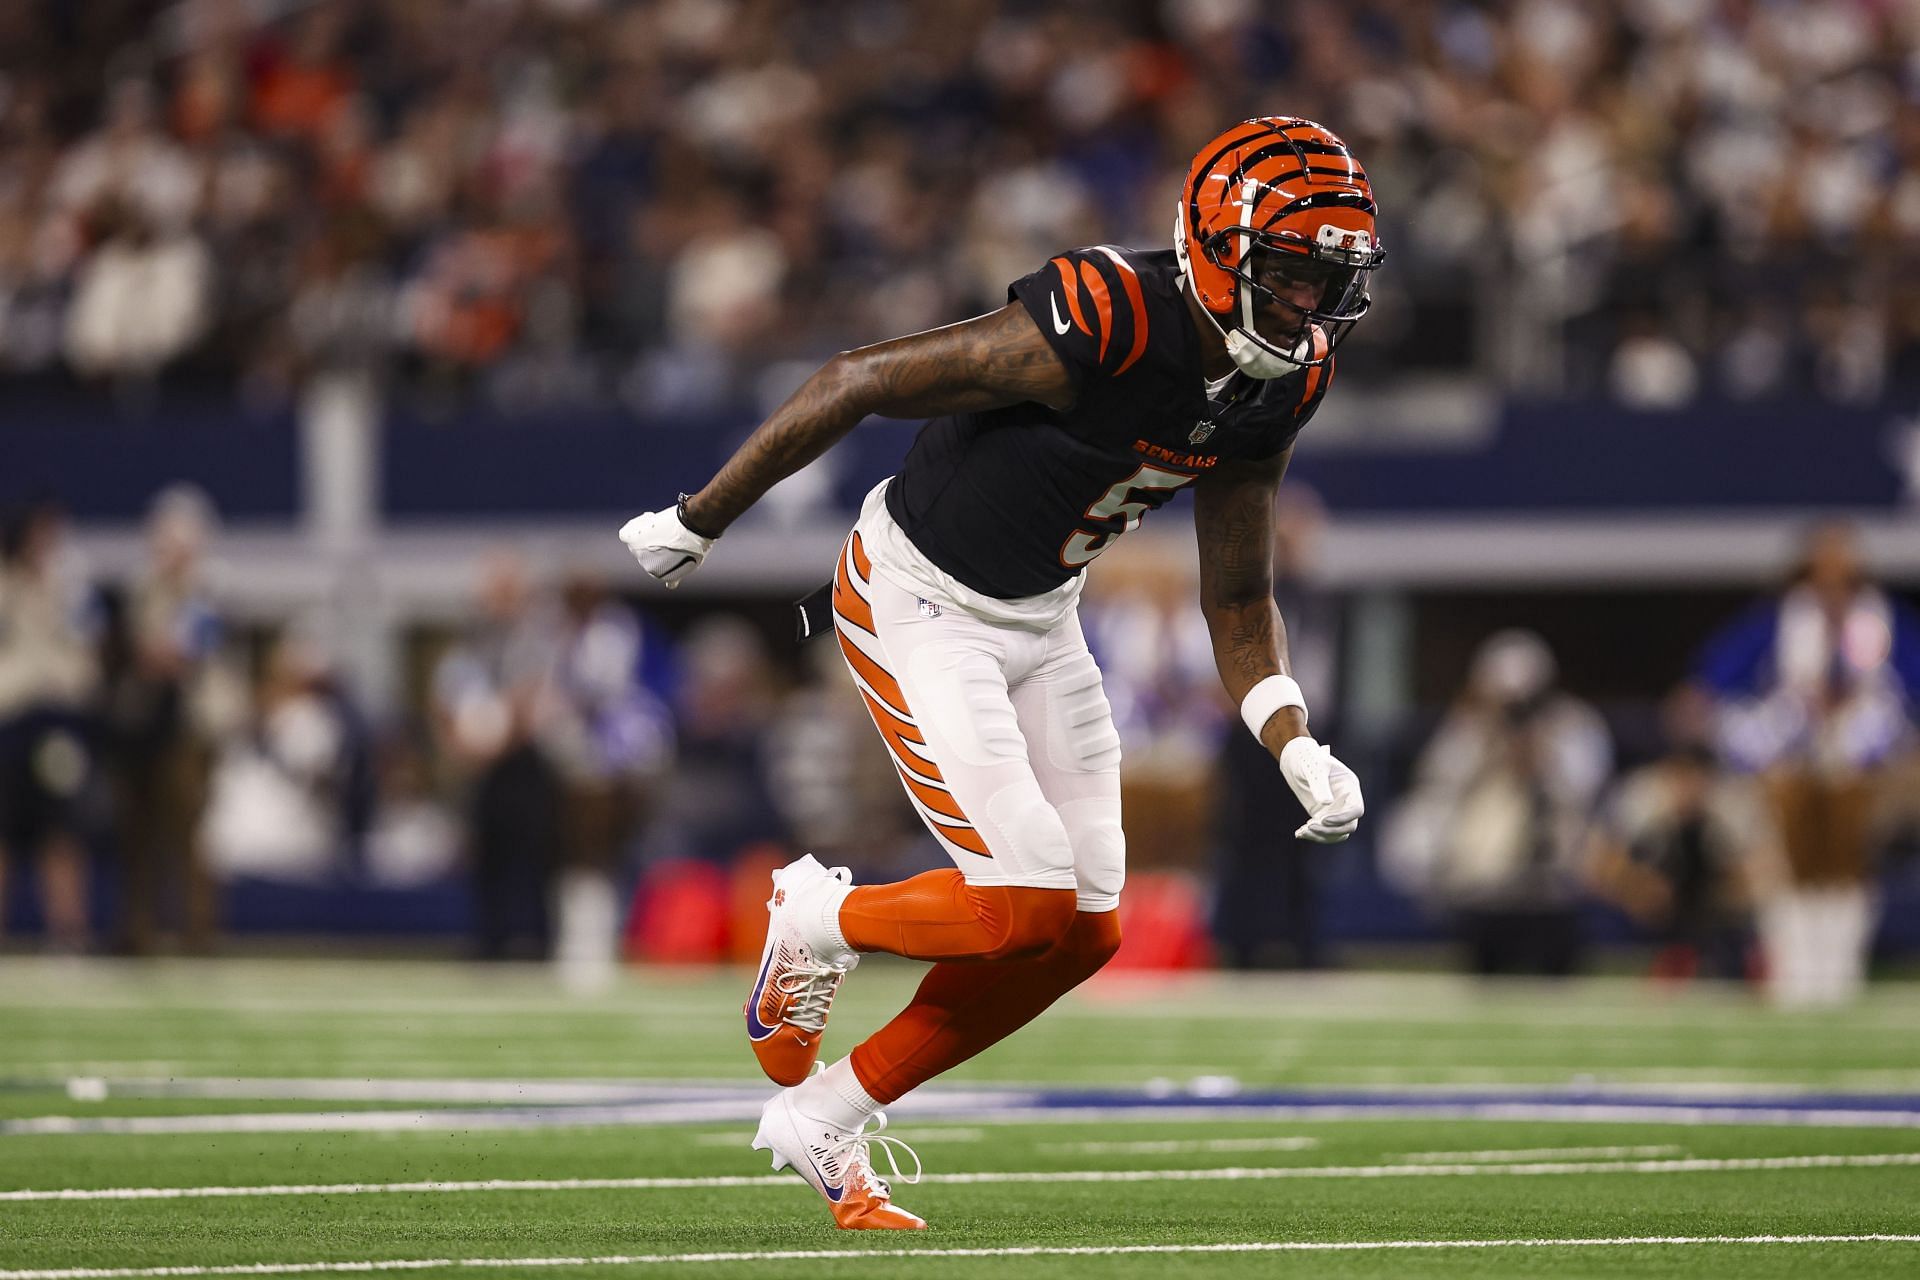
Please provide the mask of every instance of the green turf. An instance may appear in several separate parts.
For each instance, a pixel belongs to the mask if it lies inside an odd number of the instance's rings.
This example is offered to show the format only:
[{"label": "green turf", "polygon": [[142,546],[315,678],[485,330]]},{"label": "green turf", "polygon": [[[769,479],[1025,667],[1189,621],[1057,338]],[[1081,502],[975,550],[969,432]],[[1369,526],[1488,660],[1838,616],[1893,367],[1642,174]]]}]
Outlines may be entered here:
[{"label": "green turf", "polygon": [[[1920,1234],[1920,1166],[1520,1174],[1400,1173],[1438,1164],[1476,1167],[1473,1153],[1577,1150],[1575,1155],[1511,1156],[1522,1165],[1920,1153],[1920,1130],[1430,1120],[977,1123],[958,1118],[898,1123],[932,1173],[1337,1168],[1395,1172],[1279,1179],[898,1185],[898,1200],[934,1223],[926,1236],[840,1234],[798,1179],[736,1187],[0,1202],[0,1271],[448,1258],[496,1259],[844,1250],[1773,1235]],[[114,1091],[96,1102],[68,1096],[67,1078],[458,1078],[751,1080],[754,1068],[737,1035],[743,975],[652,970],[593,995],[566,994],[543,971],[398,964],[57,965],[0,960],[0,1118],[432,1109],[434,1104],[159,1098]],[[1783,1017],[1738,991],[1659,992],[1629,981],[1486,989],[1443,977],[1110,983],[1067,1003],[954,1078],[1124,1085],[1230,1075],[1245,1085],[1463,1084],[1744,1085],[1920,1092],[1920,988],[1889,987],[1848,1011]],[[0,1135],[0,1190],[765,1175],[765,1156],[746,1150],[750,1124],[462,1131],[455,1115],[426,1129],[389,1132]],[[1920,1244],[1548,1246],[1452,1251],[810,1260],[503,1269],[546,1276],[985,1277],[1895,1275],[1920,1275]],[[850,982],[834,1016],[831,1053],[903,1001],[914,975],[907,966],[868,965]],[[1620,1147],[1642,1155],[1577,1154]]]}]

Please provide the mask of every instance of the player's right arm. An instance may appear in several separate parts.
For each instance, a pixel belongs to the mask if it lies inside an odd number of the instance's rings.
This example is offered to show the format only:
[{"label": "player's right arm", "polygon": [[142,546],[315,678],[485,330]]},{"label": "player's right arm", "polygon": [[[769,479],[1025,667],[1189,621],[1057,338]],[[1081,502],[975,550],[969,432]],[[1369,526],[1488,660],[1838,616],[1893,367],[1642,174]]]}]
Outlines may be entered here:
[{"label": "player's right arm", "polygon": [[621,537],[648,571],[671,587],[698,565],[716,538],[775,484],[812,462],[868,416],[920,419],[1035,402],[1060,410],[1070,406],[1076,392],[1070,373],[1025,307],[1013,302],[997,311],[964,322],[838,354],[817,371],[746,440],[709,483],[680,506],[638,517],[621,530]]}]

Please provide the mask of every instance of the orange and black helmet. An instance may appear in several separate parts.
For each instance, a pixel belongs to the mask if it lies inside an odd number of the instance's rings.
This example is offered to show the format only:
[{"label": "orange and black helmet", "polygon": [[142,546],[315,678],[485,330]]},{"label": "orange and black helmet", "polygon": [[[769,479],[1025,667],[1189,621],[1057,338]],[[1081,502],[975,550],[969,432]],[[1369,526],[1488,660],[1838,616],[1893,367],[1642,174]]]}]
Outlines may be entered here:
[{"label": "orange and black helmet", "polygon": [[[1386,258],[1377,236],[1372,186],[1344,141],[1320,124],[1295,117],[1262,117],[1238,123],[1205,145],[1196,156],[1180,198],[1175,244],[1183,270],[1202,308],[1220,330],[1237,365],[1252,376],[1272,378],[1322,363],[1369,308],[1368,277]],[[1307,295],[1290,288],[1284,298],[1275,282],[1307,283]],[[1300,304],[1301,296],[1318,298],[1309,307]]]}]

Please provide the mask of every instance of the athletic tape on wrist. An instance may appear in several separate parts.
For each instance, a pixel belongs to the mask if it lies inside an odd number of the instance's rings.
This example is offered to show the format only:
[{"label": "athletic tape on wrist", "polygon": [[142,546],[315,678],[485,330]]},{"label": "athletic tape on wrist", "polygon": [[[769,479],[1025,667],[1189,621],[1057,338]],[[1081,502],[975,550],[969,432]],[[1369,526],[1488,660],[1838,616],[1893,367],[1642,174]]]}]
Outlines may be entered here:
[{"label": "athletic tape on wrist", "polygon": [[1241,715],[1249,730],[1257,739],[1261,737],[1264,727],[1274,714],[1285,707],[1298,707],[1304,720],[1308,714],[1301,689],[1295,680],[1288,676],[1276,674],[1263,679],[1250,690],[1240,704]]}]

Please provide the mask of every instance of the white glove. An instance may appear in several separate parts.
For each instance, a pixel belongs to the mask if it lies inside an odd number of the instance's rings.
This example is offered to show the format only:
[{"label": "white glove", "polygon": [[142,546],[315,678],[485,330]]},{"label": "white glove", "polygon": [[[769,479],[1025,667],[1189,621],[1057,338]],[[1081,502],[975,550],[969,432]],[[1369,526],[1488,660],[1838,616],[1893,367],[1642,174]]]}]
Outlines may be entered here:
[{"label": "white glove", "polygon": [[1334,843],[1346,840],[1354,831],[1365,808],[1357,778],[1350,768],[1331,756],[1330,749],[1303,735],[1287,742],[1279,755],[1280,771],[1308,813],[1308,821],[1296,830],[1295,837],[1319,843]]},{"label": "white glove", "polygon": [[716,540],[692,532],[683,524],[675,506],[635,517],[621,528],[618,535],[644,570],[669,588],[673,588],[700,566]]}]

